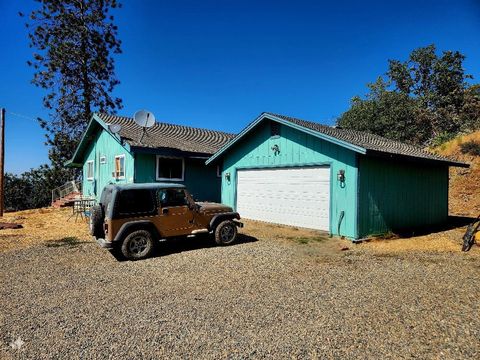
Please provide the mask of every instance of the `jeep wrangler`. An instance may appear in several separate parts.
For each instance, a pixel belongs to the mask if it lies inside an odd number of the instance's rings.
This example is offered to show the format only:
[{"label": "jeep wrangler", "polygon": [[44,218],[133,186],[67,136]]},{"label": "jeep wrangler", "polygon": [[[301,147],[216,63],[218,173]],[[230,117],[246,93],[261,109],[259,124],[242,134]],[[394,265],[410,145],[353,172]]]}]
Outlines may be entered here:
[{"label": "jeep wrangler", "polygon": [[90,232],[95,238],[101,247],[120,251],[123,256],[130,260],[138,260],[148,257],[154,249],[157,240],[178,237],[195,237],[201,234],[212,234],[218,245],[228,245],[235,241],[237,234],[237,227],[244,227],[240,221],[240,215],[229,207],[221,204],[205,202],[195,202],[185,186],[177,184],[155,183],[145,184],[108,185],[104,188],[98,205],[91,208],[90,213]]}]

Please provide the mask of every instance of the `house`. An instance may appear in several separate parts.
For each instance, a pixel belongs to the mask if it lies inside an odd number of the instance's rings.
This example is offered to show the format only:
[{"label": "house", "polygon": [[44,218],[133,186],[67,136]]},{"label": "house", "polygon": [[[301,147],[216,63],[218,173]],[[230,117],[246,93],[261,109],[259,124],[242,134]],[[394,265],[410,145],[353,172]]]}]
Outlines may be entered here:
[{"label": "house", "polygon": [[244,218],[328,231],[332,234],[358,239],[369,235],[415,228],[443,222],[448,217],[448,166],[468,167],[468,165],[429,153],[416,147],[367,133],[327,126],[286,116],[267,113],[262,114],[206,161],[208,165],[222,164],[222,202],[235,208]]},{"label": "house", "polygon": [[220,167],[215,165],[206,166],[205,161],[223,145],[232,139],[233,135],[222,132],[164,123],[157,123],[143,132],[143,128],[136,124],[132,118],[95,113],[92,117],[80,142],[72,158],[66,165],[83,169],[82,193],[86,196],[94,197],[98,200],[105,185],[112,183],[122,183],[169,182],[181,183],[187,186],[197,201],[220,201]]}]

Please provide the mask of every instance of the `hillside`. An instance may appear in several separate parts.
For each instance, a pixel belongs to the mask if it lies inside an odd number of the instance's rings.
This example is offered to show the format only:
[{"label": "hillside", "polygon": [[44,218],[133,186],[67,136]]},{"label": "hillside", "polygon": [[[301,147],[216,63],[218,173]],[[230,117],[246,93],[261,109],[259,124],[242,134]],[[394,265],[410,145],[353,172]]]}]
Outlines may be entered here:
[{"label": "hillside", "polygon": [[450,168],[449,211],[451,215],[459,215],[477,217],[480,213],[480,156],[475,156],[467,154],[462,154],[460,147],[462,143],[473,140],[480,143],[480,130],[467,135],[460,136],[434,149],[433,152],[470,164],[470,168]]}]

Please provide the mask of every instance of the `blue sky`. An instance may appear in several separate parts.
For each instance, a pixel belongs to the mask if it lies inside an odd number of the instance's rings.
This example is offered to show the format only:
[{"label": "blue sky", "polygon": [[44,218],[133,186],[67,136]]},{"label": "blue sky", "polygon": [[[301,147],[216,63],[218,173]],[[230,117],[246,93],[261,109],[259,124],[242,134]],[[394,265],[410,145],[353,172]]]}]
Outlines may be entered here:
[{"label": "blue sky", "polygon": [[[439,50],[458,50],[466,55],[465,68],[480,83],[480,0],[384,1],[312,1],[184,0],[180,1],[124,0],[122,9],[115,11],[123,53],[116,57],[116,73],[121,82],[114,93],[124,100],[124,108],[118,113],[129,116],[142,107],[151,110],[160,121],[234,132],[238,132],[262,111],[276,112],[330,124],[347,109],[351,98],[366,91],[365,84],[386,71],[388,59],[405,59],[412,49],[434,43]],[[7,108],[6,157],[6,171],[18,173],[47,162],[48,149],[43,145],[44,133],[34,120],[12,115],[21,114],[29,117],[48,116],[41,103],[44,91],[31,85],[32,71],[25,63],[31,57],[25,26],[17,11],[28,12],[38,4],[31,0],[16,1],[0,0],[2,20],[0,68],[2,77],[0,84],[0,106]]]}]

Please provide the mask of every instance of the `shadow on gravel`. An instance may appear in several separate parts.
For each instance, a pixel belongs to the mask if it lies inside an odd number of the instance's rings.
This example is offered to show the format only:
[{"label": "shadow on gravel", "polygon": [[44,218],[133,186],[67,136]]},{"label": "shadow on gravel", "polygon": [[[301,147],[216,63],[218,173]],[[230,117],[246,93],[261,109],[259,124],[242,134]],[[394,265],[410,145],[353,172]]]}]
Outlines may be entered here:
[{"label": "shadow on gravel", "polygon": [[421,228],[393,231],[402,238],[407,238],[426,235],[455,229],[467,226],[476,219],[472,217],[456,216],[449,216],[445,222],[435,226],[421,227]]},{"label": "shadow on gravel", "polygon": [[[158,243],[155,252],[150,258],[162,257],[187,251],[193,251],[201,249],[217,247],[219,246],[215,242],[210,236],[201,236],[194,238],[174,238]],[[243,234],[238,234],[237,240],[232,244],[227,246],[234,246],[258,241],[258,238]],[[127,261],[118,251],[112,251],[111,254],[119,261]]]},{"label": "shadow on gravel", "polygon": [[76,237],[64,237],[64,238],[57,240],[51,240],[46,242],[45,245],[47,247],[55,247],[53,248],[60,247],[75,248],[80,246],[81,244],[90,243],[89,241],[85,241],[81,240]]}]

